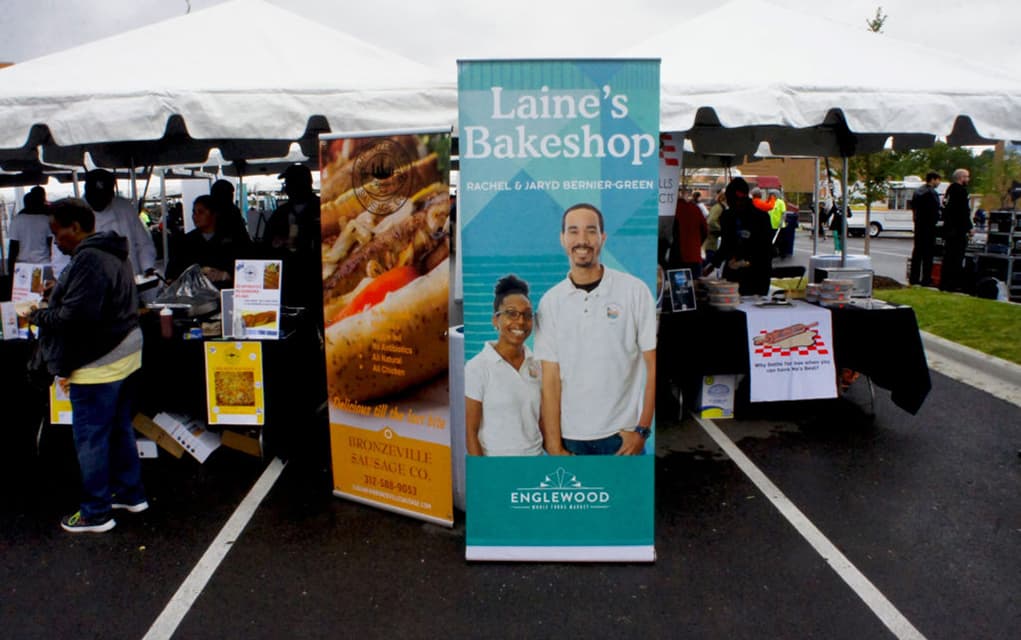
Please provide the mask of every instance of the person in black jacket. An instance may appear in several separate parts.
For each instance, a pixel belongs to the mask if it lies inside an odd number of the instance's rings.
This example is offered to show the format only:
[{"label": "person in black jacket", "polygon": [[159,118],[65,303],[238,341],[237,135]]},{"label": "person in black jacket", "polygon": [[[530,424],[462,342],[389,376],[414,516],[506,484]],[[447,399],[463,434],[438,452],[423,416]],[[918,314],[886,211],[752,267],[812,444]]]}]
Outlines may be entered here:
[{"label": "person in black jacket", "polygon": [[908,205],[913,210],[914,230],[914,242],[909,275],[909,284],[927,286],[932,284],[932,269],[936,238],[936,226],[940,216],[940,197],[936,190],[941,180],[940,174],[936,172],[928,172],[925,178],[925,183],[915,191]]},{"label": "person in black jacket", "polygon": [[304,307],[317,319],[317,324],[322,324],[322,282],[320,200],[313,188],[313,179],[310,169],[304,165],[293,164],[278,176],[283,182],[283,190],[288,197],[287,201],[275,210],[269,219],[261,243],[261,252],[265,258],[278,258],[283,260],[283,299],[285,304]]},{"label": "person in black jacket", "polygon": [[194,199],[192,218],[196,226],[172,245],[166,275],[169,280],[175,279],[188,267],[193,264],[200,265],[204,274],[219,288],[229,288],[233,285],[235,259],[251,257],[252,244],[246,232],[237,230],[230,218],[231,212],[224,208],[224,202],[206,194]]},{"label": "person in black jacket", "polygon": [[767,295],[770,286],[773,234],[768,213],[761,211],[754,206],[750,197],[748,183],[741,177],[733,179],[726,187],[727,210],[720,215],[721,244],[712,261],[715,268],[723,264],[723,277],[727,280],[739,283],[739,294],[744,295]]},{"label": "person in black jacket", "polygon": [[95,215],[87,203],[76,198],[55,202],[50,211],[50,225],[58,249],[72,257],[45,302],[23,313],[40,329],[40,344],[50,371],[68,391],[73,408],[72,428],[83,481],[83,495],[78,512],[62,518],[61,527],[70,532],[104,532],[117,525],[111,514],[114,508],[136,513],[148,508],[142,481],[132,421],[131,375],[141,367],[142,334],[137,319],[138,300],[127,239],[111,231],[95,232]]},{"label": "person in black jacket", "polygon": [[968,239],[973,232],[973,225],[971,220],[969,196],[967,186],[970,181],[970,172],[965,169],[957,169],[953,174],[953,182],[946,191],[943,218],[944,256],[941,269],[940,290],[956,291],[962,288],[964,254],[967,247]]}]

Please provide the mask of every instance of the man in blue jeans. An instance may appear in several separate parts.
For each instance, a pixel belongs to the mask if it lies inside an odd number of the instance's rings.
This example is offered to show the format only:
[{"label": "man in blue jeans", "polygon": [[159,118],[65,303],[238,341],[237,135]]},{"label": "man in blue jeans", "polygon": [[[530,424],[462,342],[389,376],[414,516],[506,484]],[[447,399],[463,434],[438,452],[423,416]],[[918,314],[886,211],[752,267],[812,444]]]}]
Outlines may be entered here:
[{"label": "man in blue jeans", "polygon": [[142,336],[137,317],[138,302],[126,239],[111,231],[95,232],[95,215],[86,202],[71,198],[55,202],[50,211],[50,227],[59,250],[73,257],[52,290],[48,301],[26,311],[31,323],[40,327],[40,344],[49,369],[68,390],[73,409],[72,428],[83,481],[83,496],[78,511],[61,519],[62,528],[70,532],[105,532],[116,526],[111,510],[120,509],[135,513],[148,509],[131,419],[132,408],[131,375],[141,367]]},{"label": "man in blue jeans", "polygon": [[545,450],[552,455],[641,455],[651,431],[655,400],[656,313],[651,291],[638,277],[602,265],[599,252],[606,241],[602,214],[594,205],[583,203],[568,208],[563,215],[560,240],[571,264],[567,277],[544,294],[539,304],[534,353],[542,367],[542,428]]}]

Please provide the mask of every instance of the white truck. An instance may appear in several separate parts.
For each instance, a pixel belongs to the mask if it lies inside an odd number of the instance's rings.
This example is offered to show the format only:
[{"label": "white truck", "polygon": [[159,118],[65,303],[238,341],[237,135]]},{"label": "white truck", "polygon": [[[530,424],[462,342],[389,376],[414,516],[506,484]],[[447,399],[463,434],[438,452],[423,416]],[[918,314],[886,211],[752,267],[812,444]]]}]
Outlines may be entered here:
[{"label": "white truck", "polygon": [[[877,237],[884,231],[913,233],[913,211],[907,206],[913,194],[924,182],[919,176],[906,176],[904,180],[889,182],[886,200],[874,201],[871,205],[870,218],[868,232],[871,237]],[[865,205],[851,205],[852,215],[848,221],[848,236],[864,236],[866,231],[865,226]],[[944,181],[936,188],[941,198],[949,183]]]}]

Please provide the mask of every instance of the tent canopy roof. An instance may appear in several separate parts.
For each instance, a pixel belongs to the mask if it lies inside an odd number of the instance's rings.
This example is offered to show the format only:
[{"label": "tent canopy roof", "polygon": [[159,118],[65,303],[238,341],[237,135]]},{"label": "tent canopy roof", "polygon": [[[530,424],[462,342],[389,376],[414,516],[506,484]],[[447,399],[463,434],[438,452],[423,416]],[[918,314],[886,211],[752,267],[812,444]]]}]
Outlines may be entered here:
[{"label": "tent canopy roof", "polygon": [[[970,63],[937,50],[898,41],[881,34],[797,12],[759,0],[736,0],[681,23],[621,53],[631,57],[661,57],[661,129],[690,132],[697,152],[720,152],[723,142],[741,142],[727,146],[733,152],[752,153],[760,141],[769,140],[777,154],[840,154],[841,148],[859,153],[881,149],[888,136],[906,136],[897,146],[930,146],[934,136],[943,136],[956,145],[1021,139],[1021,79],[1006,72]],[[733,136],[711,135],[699,141],[698,130],[729,129]]]},{"label": "tent canopy roof", "polygon": [[[456,94],[452,83],[446,91],[437,90],[434,72],[422,65],[259,0],[233,0],[214,7],[154,24],[0,70],[0,109],[5,114],[0,129],[0,149],[45,145],[44,159],[57,162],[79,158],[84,149],[103,155],[94,144],[129,140],[136,148],[108,148],[112,166],[134,151],[136,164],[176,163],[205,157],[210,146],[219,146],[226,157],[264,157],[285,154],[289,142],[327,132],[420,127],[450,124],[449,114],[456,112]],[[229,34],[244,33],[249,44],[238,47]],[[177,148],[174,152],[164,149],[162,158],[155,150],[157,146]],[[158,139],[172,144],[152,145]]]}]

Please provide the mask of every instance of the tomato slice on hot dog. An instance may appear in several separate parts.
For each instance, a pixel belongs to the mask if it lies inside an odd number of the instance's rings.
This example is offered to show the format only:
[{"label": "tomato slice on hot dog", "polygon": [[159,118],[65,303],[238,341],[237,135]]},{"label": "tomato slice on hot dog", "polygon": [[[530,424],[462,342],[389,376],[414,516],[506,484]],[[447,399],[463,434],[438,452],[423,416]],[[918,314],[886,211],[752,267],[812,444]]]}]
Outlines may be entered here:
[{"label": "tomato slice on hot dog", "polygon": [[415,267],[407,265],[393,268],[379,275],[355,296],[353,300],[333,317],[329,324],[332,324],[380,303],[388,293],[397,290],[413,281],[419,274]]}]

